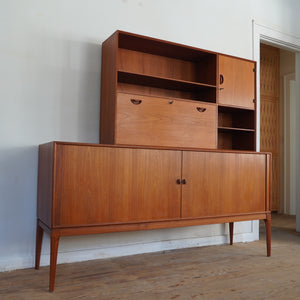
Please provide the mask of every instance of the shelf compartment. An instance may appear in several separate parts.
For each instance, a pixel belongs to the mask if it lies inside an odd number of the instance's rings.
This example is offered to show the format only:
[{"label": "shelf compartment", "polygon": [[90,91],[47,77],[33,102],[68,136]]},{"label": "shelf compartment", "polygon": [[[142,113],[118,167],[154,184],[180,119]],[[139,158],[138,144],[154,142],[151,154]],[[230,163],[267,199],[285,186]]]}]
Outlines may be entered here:
[{"label": "shelf compartment", "polygon": [[131,50],[163,56],[176,58],[177,59],[195,61],[199,61],[203,59],[203,57],[209,58],[210,57],[216,57],[216,54],[211,51],[202,50],[197,48],[157,39],[134,34],[125,32],[119,31],[118,47]]},{"label": "shelf compartment", "polygon": [[218,109],[218,128],[228,129],[233,130],[246,130],[244,131],[250,130],[255,131],[255,114],[254,110],[246,109],[235,108],[233,107],[219,106]]},{"label": "shelf compartment", "polygon": [[168,90],[173,90],[183,92],[189,92],[193,94],[192,100],[198,100],[202,101],[216,103],[216,86],[213,85],[203,84],[181,80],[177,80],[169,78],[161,77],[156,77],[142,74],[118,71],[118,83],[124,83],[126,84],[144,86],[158,88]]},{"label": "shelf compartment", "polygon": [[218,149],[235,150],[246,150],[255,151],[255,131],[253,130],[238,129],[234,128],[218,128]]},{"label": "shelf compartment", "polygon": [[120,48],[118,50],[118,70],[124,72],[142,74],[155,77],[162,77],[186,81],[212,85],[216,85],[216,55],[206,54],[208,55],[203,55],[196,60],[184,60],[177,58],[158,55],[126,49]]}]

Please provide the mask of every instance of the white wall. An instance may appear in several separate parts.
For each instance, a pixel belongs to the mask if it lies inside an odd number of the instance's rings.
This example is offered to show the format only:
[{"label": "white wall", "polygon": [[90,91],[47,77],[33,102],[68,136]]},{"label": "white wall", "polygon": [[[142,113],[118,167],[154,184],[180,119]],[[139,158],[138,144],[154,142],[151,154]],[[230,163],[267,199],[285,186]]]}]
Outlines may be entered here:
[{"label": "white wall", "polygon": [[[1,0],[0,5],[0,161],[0,271],[33,266],[35,241],[36,197],[38,144],[53,140],[59,140],[97,143],[99,128],[101,42],[117,29],[138,33],[211,50],[252,59],[252,19],[290,34],[300,35],[300,22],[297,15],[300,10],[300,2],[296,0],[183,0]],[[224,243],[227,239],[224,225],[207,226],[140,232],[107,234],[92,236],[62,238],[60,244],[58,262],[74,261],[190,246]],[[250,241],[258,238],[257,222],[246,222],[237,227],[236,241]],[[48,264],[49,242],[47,236],[43,247],[42,264]]]}]

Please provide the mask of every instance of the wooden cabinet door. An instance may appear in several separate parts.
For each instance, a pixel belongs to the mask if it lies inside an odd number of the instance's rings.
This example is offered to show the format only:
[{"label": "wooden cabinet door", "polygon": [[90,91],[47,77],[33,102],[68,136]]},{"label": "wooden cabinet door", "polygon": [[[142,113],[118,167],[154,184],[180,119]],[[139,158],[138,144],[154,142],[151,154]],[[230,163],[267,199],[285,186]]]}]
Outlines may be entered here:
[{"label": "wooden cabinet door", "polygon": [[253,62],[240,59],[223,55],[219,55],[219,66],[220,82],[219,89],[220,87],[219,98],[219,104],[223,105],[227,105],[234,106],[251,109],[255,108],[254,100],[255,98],[255,63]]},{"label": "wooden cabinet door", "polygon": [[207,148],[216,148],[217,141],[216,134],[217,112],[215,104],[211,104],[200,102],[199,103],[193,102],[162,98],[119,93],[117,99],[116,135],[115,138],[117,144],[129,144],[142,145],[161,146]]},{"label": "wooden cabinet door", "polygon": [[266,180],[266,156],[254,154],[228,153],[198,152],[193,152],[183,151],[183,161],[182,178],[186,180],[186,184],[182,186],[182,218],[212,216],[221,216],[235,214],[259,212],[265,211],[266,207],[266,202],[265,198],[266,190],[265,186]]},{"label": "wooden cabinet door", "polygon": [[92,146],[58,145],[56,152],[56,162],[54,168],[54,202],[53,207],[54,215],[54,227],[66,226],[95,225],[109,223],[120,223],[172,219],[180,217],[181,186],[175,183],[181,175],[181,152],[177,151],[121,148]]}]

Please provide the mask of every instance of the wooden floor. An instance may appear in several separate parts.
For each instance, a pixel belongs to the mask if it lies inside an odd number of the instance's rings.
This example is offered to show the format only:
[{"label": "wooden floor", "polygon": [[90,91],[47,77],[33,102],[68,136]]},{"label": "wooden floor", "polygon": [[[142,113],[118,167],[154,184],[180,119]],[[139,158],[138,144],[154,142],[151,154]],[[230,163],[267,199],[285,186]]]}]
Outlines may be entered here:
[{"label": "wooden floor", "polygon": [[300,233],[295,233],[295,217],[279,216],[274,215],[273,219],[272,238],[272,257],[266,257],[266,250],[264,236],[264,227],[262,227],[261,240],[257,242],[195,248],[109,259],[69,264],[57,265],[56,285],[53,293],[48,292],[49,267],[42,267],[39,271],[32,269],[21,270],[0,273],[0,299],[110,299],[128,299],[132,300],[163,299],[275,299],[300,299]]}]

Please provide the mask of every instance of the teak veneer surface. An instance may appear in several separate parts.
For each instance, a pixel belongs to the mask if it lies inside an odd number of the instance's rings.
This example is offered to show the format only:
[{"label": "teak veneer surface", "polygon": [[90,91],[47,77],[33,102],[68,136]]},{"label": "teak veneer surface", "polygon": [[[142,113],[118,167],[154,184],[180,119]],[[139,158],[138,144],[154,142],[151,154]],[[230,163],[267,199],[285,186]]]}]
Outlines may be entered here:
[{"label": "teak veneer surface", "polygon": [[219,104],[228,105],[245,108],[254,109],[256,96],[255,95],[255,62],[247,61],[223,55],[219,55],[219,68],[220,76],[223,77],[220,83]]},{"label": "teak veneer surface", "polygon": [[54,226],[64,227],[69,226],[84,226],[97,224],[145,221],[180,218],[180,185],[176,185],[176,179],[180,177],[181,152],[177,151],[168,151],[148,149],[125,149],[106,147],[81,147],[77,145],[63,146],[57,145],[57,162],[55,176],[57,184],[54,196]]},{"label": "teak veneer surface", "polygon": [[266,160],[264,156],[257,156],[256,154],[248,155],[228,153],[183,152],[183,178],[186,178],[187,184],[182,188],[183,196],[183,208],[182,217],[188,217],[207,216],[230,215],[254,212],[264,211],[265,207],[266,187],[265,188],[266,176]]},{"label": "teak veneer surface", "polygon": [[250,220],[264,220],[266,225],[267,256],[271,256],[271,218],[269,205],[271,180],[271,154],[255,152],[255,92],[255,62],[165,41],[120,31],[116,32],[103,43],[102,49],[100,136],[101,145],[55,142],[39,146],[38,211],[36,241],[36,268],[39,268],[43,231],[50,233],[50,270],[49,291],[54,289],[58,244],[61,236],[177,227],[221,223],[229,223],[230,244],[233,244],[234,222]]},{"label": "teak veneer surface", "polygon": [[130,94],[119,93],[117,99],[117,113],[116,132],[115,139],[117,144],[136,144],[168,146],[174,146],[183,147],[186,145],[197,148],[203,147],[208,148],[216,148],[217,138],[216,118],[217,116],[216,105],[203,102],[188,102],[171,99],[154,97],[141,96]]}]

